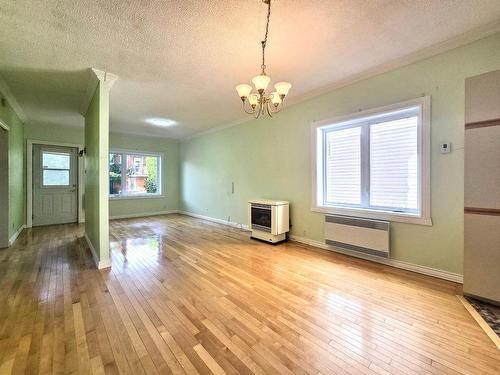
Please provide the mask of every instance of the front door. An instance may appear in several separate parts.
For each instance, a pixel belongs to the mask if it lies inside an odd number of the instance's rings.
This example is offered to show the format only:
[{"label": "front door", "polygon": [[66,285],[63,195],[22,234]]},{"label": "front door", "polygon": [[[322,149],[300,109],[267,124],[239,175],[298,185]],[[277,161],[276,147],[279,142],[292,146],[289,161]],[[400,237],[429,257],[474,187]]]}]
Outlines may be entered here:
[{"label": "front door", "polygon": [[33,218],[32,222],[33,226],[69,223],[73,223],[78,221],[78,203],[77,158],[78,152],[77,148],[45,145],[39,145],[35,144],[33,147]]}]

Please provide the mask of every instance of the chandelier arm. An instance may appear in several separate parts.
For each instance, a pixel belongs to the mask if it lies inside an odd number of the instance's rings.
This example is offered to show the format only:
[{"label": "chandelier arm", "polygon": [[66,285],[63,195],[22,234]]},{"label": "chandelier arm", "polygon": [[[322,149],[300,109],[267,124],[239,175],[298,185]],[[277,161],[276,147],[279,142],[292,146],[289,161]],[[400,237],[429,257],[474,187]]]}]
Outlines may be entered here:
[{"label": "chandelier arm", "polygon": [[276,108],[274,105],[270,106],[270,112],[273,114],[275,114],[281,111],[283,105],[281,104],[279,104]]},{"label": "chandelier arm", "polygon": [[260,101],[254,109],[253,112],[253,118],[257,119],[258,117],[259,119],[260,113]]},{"label": "chandelier arm", "polygon": [[273,113],[270,107],[270,103],[268,101],[266,104],[267,115],[268,114],[271,119],[274,116],[272,115]]},{"label": "chandelier arm", "polygon": [[260,100],[259,99],[258,109],[255,113],[255,119],[259,118],[260,116],[264,114],[263,102]]},{"label": "chandelier arm", "polygon": [[255,112],[254,117],[256,119],[258,119],[260,116],[260,107],[259,110]]},{"label": "chandelier arm", "polygon": [[[254,108],[251,110],[247,110],[246,103],[246,101],[243,101],[242,106],[245,113],[250,114],[254,114],[255,112],[255,108]],[[250,107],[251,109],[251,106]]]}]

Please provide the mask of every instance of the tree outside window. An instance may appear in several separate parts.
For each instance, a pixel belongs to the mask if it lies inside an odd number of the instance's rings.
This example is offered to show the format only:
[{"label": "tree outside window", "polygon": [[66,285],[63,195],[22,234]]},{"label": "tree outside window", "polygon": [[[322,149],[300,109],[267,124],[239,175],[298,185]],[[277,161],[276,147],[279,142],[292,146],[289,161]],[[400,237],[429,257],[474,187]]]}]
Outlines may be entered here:
[{"label": "tree outside window", "polygon": [[110,154],[109,180],[110,182],[110,195],[114,196],[141,195],[153,195],[162,193],[159,185],[160,179],[160,165],[161,161],[159,155],[137,154],[115,152]]}]

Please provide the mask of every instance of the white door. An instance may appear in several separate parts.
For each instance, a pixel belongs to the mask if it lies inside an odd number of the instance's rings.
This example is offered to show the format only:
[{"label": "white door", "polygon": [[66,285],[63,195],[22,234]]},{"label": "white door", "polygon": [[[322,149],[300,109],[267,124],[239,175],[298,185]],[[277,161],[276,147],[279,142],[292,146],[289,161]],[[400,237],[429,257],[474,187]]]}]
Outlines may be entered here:
[{"label": "white door", "polygon": [[78,173],[78,152],[77,148],[45,145],[35,145],[33,147],[33,196],[32,200],[33,204],[33,218],[32,222],[33,226],[69,223],[77,222],[78,218],[78,183],[77,179]]}]

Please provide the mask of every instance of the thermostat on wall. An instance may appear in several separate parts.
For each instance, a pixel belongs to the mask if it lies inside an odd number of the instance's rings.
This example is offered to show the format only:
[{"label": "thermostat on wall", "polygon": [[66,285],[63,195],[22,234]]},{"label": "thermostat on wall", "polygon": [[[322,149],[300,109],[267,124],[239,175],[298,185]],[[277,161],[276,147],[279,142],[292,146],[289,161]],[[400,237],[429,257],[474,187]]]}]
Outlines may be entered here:
[{"label": "thermostat on wall", "polygon": [[441,154],[450,153],[451,151],[451,143],[449,142],[445,142],[447,143],[441,143],[440,146],[440,150]]}]

